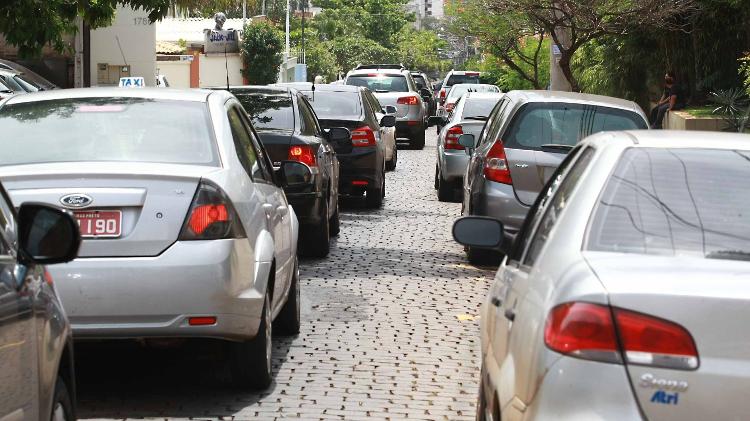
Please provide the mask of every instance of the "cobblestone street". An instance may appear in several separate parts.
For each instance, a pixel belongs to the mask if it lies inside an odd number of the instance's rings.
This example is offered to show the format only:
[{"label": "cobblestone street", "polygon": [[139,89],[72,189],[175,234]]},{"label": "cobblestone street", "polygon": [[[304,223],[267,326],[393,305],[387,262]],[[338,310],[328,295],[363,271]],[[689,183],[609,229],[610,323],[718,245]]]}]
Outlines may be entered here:
[{"label": "cobblestone street", "polygon": [[468,266],[461,247],[450,236],[452,222],[460,212],[460,203],[439,203],[433,188],[435,153],[435,130],[429,128],[424,151],[400,149],[397,169],[387,174],[386,202],[380,211],[366,210],[360,203],[345,203],[341,210],[341,231],[326,259],[301,261],[302,300],[302,332],[296,337],[274,336],[274,384],[262,393],[240,392],[225,384],[227,374],[215,361],[221,355],[215,343],[187,343],[181,348],[160,349],[140,347],[135,344],[81,344],[77,349],[79,412],[80,418],[183,418],[343,420],[376,419],[473,420],[479,373],[479,332],[478,307],[484,297],[493,271]]}]

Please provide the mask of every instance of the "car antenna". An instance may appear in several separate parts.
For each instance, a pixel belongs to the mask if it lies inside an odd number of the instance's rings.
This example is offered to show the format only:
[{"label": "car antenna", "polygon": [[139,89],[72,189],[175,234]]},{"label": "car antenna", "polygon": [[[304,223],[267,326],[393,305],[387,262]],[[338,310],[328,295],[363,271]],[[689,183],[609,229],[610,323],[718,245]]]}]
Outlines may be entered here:
[{"label": "car antenna", "polygon": [[315,82],[313,82],[312,85],[312,100],[314,103],[315,99]]},{"label": "car antenna", "polygon": [[229,81],[228,64],[227,51],[227,47],[225,43],[224,49],[225,61],[225,65],[226,81],[227,91],[231,90],[230,89]]}]

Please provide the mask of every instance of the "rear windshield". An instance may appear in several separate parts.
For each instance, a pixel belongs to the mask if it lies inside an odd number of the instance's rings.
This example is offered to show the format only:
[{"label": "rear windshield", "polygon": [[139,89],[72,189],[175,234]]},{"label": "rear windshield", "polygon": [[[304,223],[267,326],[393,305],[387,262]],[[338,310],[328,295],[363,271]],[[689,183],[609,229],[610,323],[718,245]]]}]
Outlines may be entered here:
[{"label": "rear windshield", "polygon": [[292,100],[289,94],[266,94],[255,92],[251,93],[245,92],[233,92],[240,102],[251,119],[253,124],[256,129],[273,129],[294,130],[294,114]]},{"label": "rear windshield", "polygon": [[81,98],[5,105],[0,111],[0,127],[4,128],[0,139],[0,165],[9,165],[56,162],[99,161],[150,162],[188,164],[218,165],[218,161],[206,104],[199,102],[173,101],[133,98]]},{"label": "rear windshield", "polygon": [[497,103],[502,98],[491,98],[473,99],[469,98],[465,99],[465,103],[462,115],[465,118],[475,118],[480,117],[487,118]]},{"label": "rear windshield", "polygon": [[483,93],[500,92],[500,90],[497,86],[493,85],[481,84],[459,84],[452,87],[451,88],[447,98],[459,98],[463,95],[468,92],[481,92]]},{"label": "rear windshield", "polygon": [[539,150],[542,145],[551,144],[573,146],[588,135],[603,131],[646,129],[647,124],[640,115],[630,111],[606,107],[578,104],[552,103],[531,103],[523,107],[516,115],[504,138],[507,147],[522,149]]},{"label": "rear windshield", "polygon": [[480,82],[479,74],[463,75],[459,75],[455,74],[450,76],[448,79],[445,87],[449,87],[458,84],[471,83],[476,84]]},{"label": "rear windshield", "polygon": [[422,88],[426,88],[427,87],[427,83],[425,79],[422,75],[412,75],[412,77],[413,79],[420,89]]},{"label": "rear windshield", "polygon": [[320,119],[360,119],[362,112],[360,102],[361,98],[359,92],[317,92],[314,94],[309,94],[308,98],[315,112]]},{"label": "rear windshield", "polygon": [[624,152],[600,197],[590,227],[586,248],[590,250],[660,255],[692,254],[705,257],[750,260],[750,218],[747,213],[750,205],[750,152],[730,150],[630,148]]},{"label": "rear windshield", "polygon": [[407,79],[402,75],[366,74],[368,75],[361,75],[351,76],[347,78],[346,83],[348,85],[366,87],[370,89],[371,91],[380,93],[389,92],[408,92],[409,90]]}]

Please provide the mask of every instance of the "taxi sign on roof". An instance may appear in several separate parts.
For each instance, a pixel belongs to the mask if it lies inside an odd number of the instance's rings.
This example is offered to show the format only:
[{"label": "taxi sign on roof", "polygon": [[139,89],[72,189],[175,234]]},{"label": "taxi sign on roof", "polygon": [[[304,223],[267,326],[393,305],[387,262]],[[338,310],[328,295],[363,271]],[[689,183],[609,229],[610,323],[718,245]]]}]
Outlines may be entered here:
[{"label": "taxi sign on roof", "polygon": [[121,77],[119,81],[119,87],[140,88],[145,87],[145,79],[142,77]]}]

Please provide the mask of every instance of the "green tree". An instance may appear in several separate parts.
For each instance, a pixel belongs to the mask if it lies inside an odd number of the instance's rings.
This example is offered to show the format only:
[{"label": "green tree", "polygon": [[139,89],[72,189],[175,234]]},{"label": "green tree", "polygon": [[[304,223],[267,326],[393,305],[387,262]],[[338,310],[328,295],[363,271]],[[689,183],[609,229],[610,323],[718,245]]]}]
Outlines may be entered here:
[{"label": "green tree", "polygon": [[436,33],[432,31],[424,30],[419,31],[407,26],[397,35],[398,54],[400,62],[411,69],[419,70],[427,72],[437,72],[441,71],[447,67],[447,61],[439,58],[439,49],[444,49],[448,47],[448,43],[438,37]]},{"label": "green tree", "polygon": [[405,12],[405,6],[408,0],[318,0],[313,3],[324,9],[315,19],[320,33],[325,39],[332,40],[342,35],[351,36],[360,36],[372,40],[381,45],[388,48],[396,48],[396,41],[393,37],[407,24],[414,21],[414,14]]},{"label": "green tree", "polygon": [[244,67],[242,74],[251,84],[267,84],[276,82],[280,64],[281,66],[282,60],[281,54],[284,42],[280,31],[270,23],[266,22],[254,22],[245,26],[243,33],[241,50]]},{"label": "green tree", "polygon": [[307,78],[311,83],[318,74],[329,82],[336,80],[340,69],[336,61],[336,57],[332,51],[331,42],[321,42],[314,38],[307,43],[306,50]]},{"label": "green tree", "polygon": [[397,57],[396,52],[379,44],[373,40],[361,37],[356,37],[352,38],[337,38],[330,44],[338,65],[342,70],[346,71],[355,67],[356,65],[364,63],[391,63],[397,61]]}]

